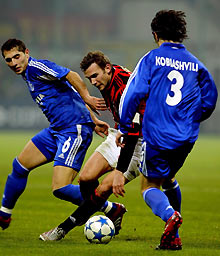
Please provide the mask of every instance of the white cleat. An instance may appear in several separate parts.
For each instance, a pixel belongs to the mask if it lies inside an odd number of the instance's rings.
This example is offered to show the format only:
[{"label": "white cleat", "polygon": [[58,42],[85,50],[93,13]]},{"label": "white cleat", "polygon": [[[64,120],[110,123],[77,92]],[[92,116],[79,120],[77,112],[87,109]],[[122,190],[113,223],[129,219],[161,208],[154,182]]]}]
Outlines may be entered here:
[{"label": "white cleat", "polygon": [[61,228],[57,227],[47,232],[42,233],[39,237],[40,240],[45,241],[56,241],[60,240],[64,238],[66,234],[64,230]]}]

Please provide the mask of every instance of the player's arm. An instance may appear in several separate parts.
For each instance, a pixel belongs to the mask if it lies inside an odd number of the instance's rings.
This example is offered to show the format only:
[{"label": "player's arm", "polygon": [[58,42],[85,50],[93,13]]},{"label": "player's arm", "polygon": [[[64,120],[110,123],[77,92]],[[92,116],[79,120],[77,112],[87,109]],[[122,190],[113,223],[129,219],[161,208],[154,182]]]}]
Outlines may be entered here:
[{"label": "player's arm", "polygon": [[144,99],[149,92],[149,85],[150,69],[150,65],[148,62],[147,54],[139,62],[136,67],[134,71],[131,75],[129,80],[123,93],[120,102],[119,110],[120,122],[120,131],[123,133],[127,133],[127,132],[131,127],[132,121],[137,111],[141,101]]},{"label": "player's arm", "polygon": [[200,121],[206,120],[206,119],[210,117],[215,108],[217,100],[218,94],[216,86],[213,79],[211,75],[206,68],[204,68],[199,71],[199,79],[201,91],[202,111],[202,115]]},{"label": "player's arm", "polygon": [[[125,190],[124,188],[125,180],[123,173],[127,171],[129,165],[137,143],[139,136],[135,135],[125,135],[127,136],[123,136],[123,142],[122,142],[124,146],[122,147],[118,161],[116,169],[114,171],[114,178],[112,188],[113,192],[117,198],[119,196],[124,196]],[[116,140],[119,139],[119,141],[122,137],[120,132],[118,132],[118,134],[116,136]]]},{"label": "player's arm", "polygon": [[95,131],[99,136],[103,138],[108,135],[108,129],[110,126],[105,122],[97,118],[93,111],[91,109],[87,104],[86,106],[87,108],[90,112],[91,117],[96,126],[95,127]]},{"label": "player's arm", "polygon": [[83,81],[77,72],[71,71],[66,75],[66,77],[67,81],[78,91],[85,103],[89,105],[93,111],[94,111],[98,114],[99,113],[95,110],[102,110],[102,111],[107,109],[105,102],[106,101],[102,98],[100,98],[94,97],[90,95],[85,83]]}]

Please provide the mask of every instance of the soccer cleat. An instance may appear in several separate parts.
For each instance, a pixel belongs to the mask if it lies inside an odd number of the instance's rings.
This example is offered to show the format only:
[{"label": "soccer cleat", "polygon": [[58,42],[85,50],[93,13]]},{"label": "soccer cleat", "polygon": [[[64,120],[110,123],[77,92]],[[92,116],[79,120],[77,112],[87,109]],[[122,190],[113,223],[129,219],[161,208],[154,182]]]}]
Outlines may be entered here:
[{"label": "soccer cleat", "polygon": [[177,238],[176,236],[174,243],[174,245],[176,249],[174,250],[181,250],[182,249],[182,245],[181,238]]},{"label": "soccer cleat", "polygon": [[61,228],[57,227],[47,232],[42,233],[39,237],[40,240],[45,241],[56,241],[60,240],[64,238],[66,234],[64,230]]},{"label": "soccer cleat", "polygon": [[0,218],[0,226],[2,229],[3,230],[9,227],[11,221],[11,217],[7,218],[7,219],[2,217],[1,215]]},{"label": "soccer cleat", "polygon": [[173,215],[170,217],[166,223],[164,231],[161,238],[160,245],[157,246],[156,249],[161,250],[159,249],[166,250],[181,250],[182,248],[181,238],[176,238],[175,236],[178,229],[181,226],[182,222],[182,218],[179,212],[175,211]]},{"label": "soccer cleat", "polygon": [[116,209],[112,212],[111,210],[110,213],[106,214],[106,215],[113,223],[115,227],[115,235],[118,235],[121,228],[121,224],[122,222],[123,216],[127,211],[127,210],[124,205],[119,203],[115,203],[116,207]]}]

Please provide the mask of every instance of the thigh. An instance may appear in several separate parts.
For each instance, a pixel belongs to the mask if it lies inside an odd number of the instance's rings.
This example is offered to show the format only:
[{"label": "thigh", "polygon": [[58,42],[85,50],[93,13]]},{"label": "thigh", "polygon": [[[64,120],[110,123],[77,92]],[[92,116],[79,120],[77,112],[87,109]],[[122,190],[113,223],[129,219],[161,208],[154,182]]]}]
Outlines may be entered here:
[{"label": "thigh", "polygon": [[86,181],[98,179],[100,177],[105,173],[111,170],[112,170],[112,168],[109,164],[107,160],[103,157],[103,155],[98,152],[95,151],[90,157],[85,164],[81,172],[80,173],[79,179],[83,181]]},{"label": "thigh", "polygon": [[76,176],[77,176],[78,172],[69,167],[61,166],[54,166],[53,171],[52,185],[52,189],[55,190],[65,186],[72,183]]},{"label": "thigh", "polygon": [[91,143],[92,139],[92,128],[88,128],[82,125],[77,125],[75,130],[74,132],[74,128],[69,131],[64,131],[57,133],[56,132],[57,142],[57,151],[54,160],[54,166],[64,166],[69,167],[79,172],[83,163],[87,150]]},{"label": "thigh", "polygon": [[157,178],[159,179],[168,177],[170,173],[170,165],[168,160],[163,151],[158,149],[153,148],[144,142],[142,148],[142,157],[140,170],[143,175],[148,178]]},{"label": "thigh", "polygon": [[117,164],[120,153],[120,147],[117,147],[116,142],[115,143],[116,138],[117,130],[112,128],[109,129],[109,134],[104,142],[101,143],[101,145],[97,147],[95,151],[100,153],[106,160],[112,168],[115,168]]},{"label": "thigh", "polygon": [[29,170],[31,170],[47,162],[47,159],[43,153],[36,147],[32,141],[29,141],[26,145],[22,151],[18,156],[18,159],[21,164],[26,168]]},{"label": "thigh", "polygon": [[50,128],[46,128],[42,130],[32,138],[32,140],[33,144],[37,147],[40,152],[46,157],[47,161],[48,162],[49,162],[53,161],[57,150],[56,138],[52,133]]}]

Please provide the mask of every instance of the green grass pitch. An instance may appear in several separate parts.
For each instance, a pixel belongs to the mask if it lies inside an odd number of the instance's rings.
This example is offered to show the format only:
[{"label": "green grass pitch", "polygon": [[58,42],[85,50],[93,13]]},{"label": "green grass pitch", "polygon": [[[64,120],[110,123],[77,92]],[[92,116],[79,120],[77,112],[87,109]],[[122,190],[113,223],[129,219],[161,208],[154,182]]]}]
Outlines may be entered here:
[{"label": "green grass pitch", "polygon": [[[39,234],[54,227],[62,221],[77,208],[75,206],[62,200],[57,199],[52,195],[51,190],[52,164],[49,164],[32,171],[29,177],[27,188],[20,198],[13,212],[13,220],[10,227],[4,231],[0,230],[0,255],[26,256],[33,255],[69,255],[91,255],[100,256],[117,255],[124,256],[133,255],[137,256],[148,255],[160,255],[203,256],[201,255],[209,256],[220,255],[220,137],[206,136],[200,136],[200,137],[182,169],[178,172],[177,179],[182,189],[182,207],[183,225],[181,226],[180,233],[183,244],[183,250],[178,252],[162,251],[155,251],[154,248],[158,243],[163,230],[164,224],[159,218],[154,216],[151,211],[145,204],[140,194],[140,180],[138,178],[126,186],[126,197],[118,199],[111,195],[111,201],[118,201],[124,203],[128,210],[123,221],[123,228],[118,236],[106,245],[97,245],[88,243],[83,234],[83,227],[78,227],[69,233],[64,240],[56,242],[43,242],[38,240]],[[6,178],[11,169],[11,164],[14,157],[20,152],[27,141],[32,137],[33,133],[27,132],[12,133],[6,132],[0,132],[0,197],[2,195]],[[88,152],[87,158],[101,140],[95,137],[93,143]]]}]

